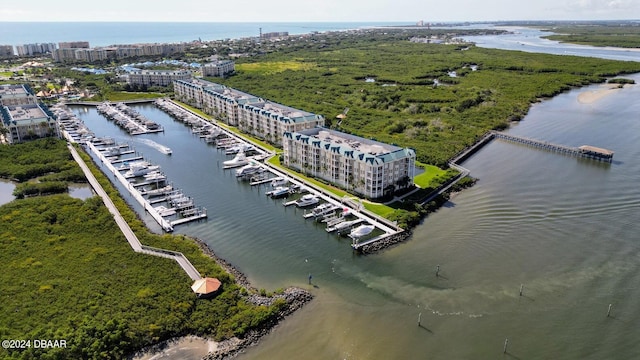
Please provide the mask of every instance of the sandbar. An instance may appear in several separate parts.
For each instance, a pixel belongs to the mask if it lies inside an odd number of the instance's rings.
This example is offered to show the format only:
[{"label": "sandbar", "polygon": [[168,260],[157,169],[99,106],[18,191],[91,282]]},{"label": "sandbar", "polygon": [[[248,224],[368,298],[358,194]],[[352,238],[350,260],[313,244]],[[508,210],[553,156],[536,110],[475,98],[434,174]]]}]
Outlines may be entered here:
[{"label": "sandbar", "polygon": [[585,91],[579,94],[577,98],[578,102],[584,104],[590,104],[600,100],[605,97],[615,93],[621,89],[618,84],[604,84],[600,85],[598,89],[590,91]]}]

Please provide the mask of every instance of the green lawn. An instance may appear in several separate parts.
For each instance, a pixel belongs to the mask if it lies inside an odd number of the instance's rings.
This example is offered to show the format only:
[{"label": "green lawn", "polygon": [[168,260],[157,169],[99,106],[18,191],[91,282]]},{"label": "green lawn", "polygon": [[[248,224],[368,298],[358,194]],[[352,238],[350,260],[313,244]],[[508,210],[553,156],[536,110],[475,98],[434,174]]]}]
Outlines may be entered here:
[{"label": "green lawn", "polygon": [[441,177],[446,175],[446,171],[441,169],[438,167],[432,165],[424,164],[417,162],[416,165],[417,166],[424,168],[424,172],[414,177],[414,182],[418,187],[423,188],[432,187],[433,185],[432,181],[437,180]]}]

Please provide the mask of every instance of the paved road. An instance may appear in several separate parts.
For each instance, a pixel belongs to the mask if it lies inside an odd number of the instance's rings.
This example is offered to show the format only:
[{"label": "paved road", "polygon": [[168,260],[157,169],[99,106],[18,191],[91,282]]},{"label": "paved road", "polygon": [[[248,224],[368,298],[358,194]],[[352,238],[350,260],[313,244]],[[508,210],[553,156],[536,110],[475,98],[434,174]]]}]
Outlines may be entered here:
[{"label": "paved road", "polygon": [[79,155],[74,147],[69,144],[68,147],[74,159],[80,166],[93,189],[102,199],[109,212],[114,216],[114,219],[134,251],[137,252],[166,258],[170,258],[176,261],[193,281],[201,279],[201,275],[183,254],[167,250],[157,249],[152,248],[142,245],[137,237],[128,224],[124,219],[106,192],[99,183],[84,161]]}]

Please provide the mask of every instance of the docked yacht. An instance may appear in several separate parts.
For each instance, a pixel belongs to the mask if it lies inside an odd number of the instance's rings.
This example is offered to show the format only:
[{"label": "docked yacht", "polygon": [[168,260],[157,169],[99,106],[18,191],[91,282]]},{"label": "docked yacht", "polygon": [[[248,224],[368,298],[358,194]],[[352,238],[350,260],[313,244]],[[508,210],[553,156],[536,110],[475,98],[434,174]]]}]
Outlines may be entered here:
[{"label": "docked yacht", "polygon": [[246,156],[244,152],[239,152],[233,159],[229,160],[223,162],[223,166],[226,168],[230,168],[243,166],[248,164],[249,160]]},{"label": "docked yacht", "polygon": [[144,175],[144,179],[147,181],[162,181],[166,180],[166,176],[165,176],[159,171],[152,171]]},{"label": "docked yacht", "polygon": [[375,228],[373,225],[367,224],[363,224],[351,230],[348,236],[352,239],[355,240],[359,239],[365,236],[370,234]]},{"label": "docked yacht", "polygon": [[312,212],[313,216],[318,217],[326,215],[340,208],[340,207],[331,203],[324,203],[320,205],[319,205],[312,209]]},{"label": "docked yacht", "polygon": [[282,187],[275,187],[277,188],[272,191],[266,193],[271,196],[273,198],[283,197],[289,195],[290,191],[290,188],[288,187],[284,187],[280,186]]},{"label": "docked yacht", "polygon": [[294,203],[299,207],[304,207],[317,204],[320,200],[316,195],[311,194],[307,194],[305,195],[304,195]]},{"label": "docked yacht", "polygon": [[237,170],[236,171],[236,177],[246,177],[262,170],[262,167],[258,164],[253,162],[248,164]]},{"label": "docked yacht", "polygon": [[159,170],[161,168],[156,165],[151,165],[145,161],[140,162],[129,163],[129,170],[124,173],[124,177],[127,178],[142,176],[150,172]]},{"label": "docked yacht", "polygon": [[285,178],[279,177],[274,177],[271,182],[271,186],[275,188],[280,186],[284,186],[288,184],[289,181]]},{"label": "docked yacht", "polygon": [[113,156],[117,156],[121,154],[121,152],[120,147],[116,146],[112,147],[110,147],[102,149],[101,150],[103,154],[107,157]]},{"label": "docked yacht", "polygon": [[226,148],[225,153],[226,155],[230,155],[235,154],[241,152],[247,153],[251,151],[255,151],[255,147],[253,145],[249,144],[238,144],[232,146],[228,148]]},{"label": "docked yacht", "polygon": [[176,212],[175,208],[168,208],[164,206],[161,205],[153,208],[157,211],[159,215],[163,217],[175,215],[177,213]]}]

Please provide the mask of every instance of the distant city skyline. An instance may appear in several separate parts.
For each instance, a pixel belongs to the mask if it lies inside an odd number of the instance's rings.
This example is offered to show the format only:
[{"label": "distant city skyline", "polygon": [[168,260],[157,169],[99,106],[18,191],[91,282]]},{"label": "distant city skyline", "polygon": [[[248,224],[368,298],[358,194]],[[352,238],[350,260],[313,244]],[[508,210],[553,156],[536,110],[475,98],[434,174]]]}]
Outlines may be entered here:
[{"label": "distant city skyline", "polygon": [[175,22],[352,22],[382,21],[416,23],[422,19],[425,23],[434,22],[524,20],[627,20],[640,18],[640,1],[634,0],[543,0],[520,2],[505,0],[403,0],[392,1],[386,0],[325,0],[311,3],[297,0],[277,0],[265,1],[247,0],[213,3],[202,0],[183,0],[179,2],[162,0],[147,2],[124,0],[112,0],[104,3],[73,0],[58,1],[32,0],[28,2],[8,2],[0,5],[0,21],[42,21],[66,22],[73,21]]}]

